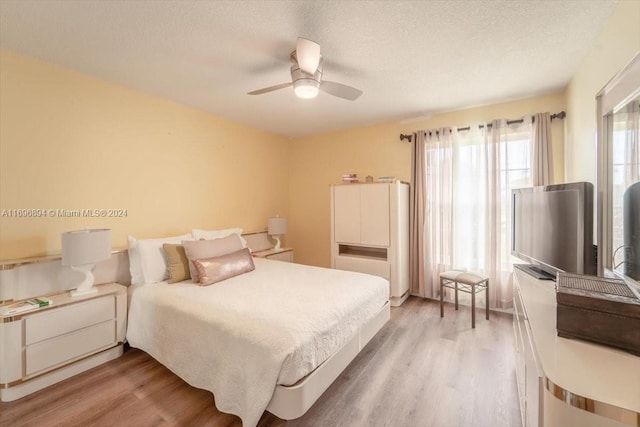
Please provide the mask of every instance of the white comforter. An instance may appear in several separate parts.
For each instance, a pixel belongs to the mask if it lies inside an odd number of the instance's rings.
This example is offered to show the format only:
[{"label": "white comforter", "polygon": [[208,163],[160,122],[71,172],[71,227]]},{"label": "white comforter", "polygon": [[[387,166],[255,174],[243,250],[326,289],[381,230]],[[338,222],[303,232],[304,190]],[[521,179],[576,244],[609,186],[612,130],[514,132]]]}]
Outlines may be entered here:
[{"label": "white comforter", "polygon": [[277,384],[292,385],[312,371],[350,339],[360,327],[377,313],[388,299],[389,285],[385,279],[363,274],[255,258],[256,270],[210,286],[201,287],[190,282],[175,284],[158,283],[131,287],[127,337],[129,344],[145,351],[193,386],[213,392],[218,410],[238,415],[245,426],[255,426],[269,403]]}]

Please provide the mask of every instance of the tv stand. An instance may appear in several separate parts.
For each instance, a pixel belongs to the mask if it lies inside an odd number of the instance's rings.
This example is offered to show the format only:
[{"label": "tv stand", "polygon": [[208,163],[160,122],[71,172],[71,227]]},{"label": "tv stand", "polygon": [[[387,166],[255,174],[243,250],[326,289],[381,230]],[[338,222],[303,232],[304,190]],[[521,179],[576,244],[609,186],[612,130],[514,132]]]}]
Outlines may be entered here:
[{"label": "tv stand", "polygon": [[540,280],[548,280],[555,281],[556,277],[538,267],[534,266],[530,264],[514,264],[514,268],[516,268]]}]

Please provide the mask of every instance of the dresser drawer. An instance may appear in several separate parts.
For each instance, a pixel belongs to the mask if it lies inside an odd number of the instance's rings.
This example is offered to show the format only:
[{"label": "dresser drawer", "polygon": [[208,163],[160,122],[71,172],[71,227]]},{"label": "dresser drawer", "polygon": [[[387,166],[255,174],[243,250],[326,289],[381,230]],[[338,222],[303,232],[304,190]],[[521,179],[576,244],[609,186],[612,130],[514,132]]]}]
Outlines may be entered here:
[{"label": "dresser drawer", "polygon": [[286,252],[282,252],[271,255],[266,256],[267,259],[274,260],[289,262],[293,262],[293,252],[291,251],[284,251]]},{"label": "dresser drawer", "polygon": [[55,338],[37,343],[30,346],[25,349],[25,376],[29,376],[91,353],[115,344],[116,342],[115,329],[115,320],[110,320],[72,333],[59,336]]},{"label": "dresser drawer", "polygon": [[93,325],[115,318],[115,297],[105,297],[67,306],[59,310],[52,310],[30,316],[25,319],[25,345],[29,345],[35,343],[87,327]]},{"label": "dresser drawer", "polygon": [[388,279],[390,278],[390,266],[388,262],[384,261],[346,256],[339,256],[335,258],[335,268],[338,269],[359,272],[375,275]]}]

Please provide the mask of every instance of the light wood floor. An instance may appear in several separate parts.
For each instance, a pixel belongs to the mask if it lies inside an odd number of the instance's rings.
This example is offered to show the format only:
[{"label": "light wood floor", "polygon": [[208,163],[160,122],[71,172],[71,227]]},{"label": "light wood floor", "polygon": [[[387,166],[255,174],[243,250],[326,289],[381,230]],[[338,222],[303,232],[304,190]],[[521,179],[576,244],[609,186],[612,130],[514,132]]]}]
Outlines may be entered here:
[{"label": "light wood floor", "polygon": [[[511,315],[491,312],[491,320],[485,321],[482,311],[478,310],[475,330],[470,327],[470,308],[464,306],[456,313],[451,304],[446,305],[444,320],[439,317],[438,302],[411,297],[399,308],[393,308],[391,319],[315,404],[302,418],[286,422],[264,412],[259,426],[314,427],[328,426],[460,427],[515,427],[520,425],[513,357]],[[216,411],[211,393],[190,387],[141,350],[131,349],[120,358],[14,402],[0,404],[0,426],[241,426],[240,418]]]}]

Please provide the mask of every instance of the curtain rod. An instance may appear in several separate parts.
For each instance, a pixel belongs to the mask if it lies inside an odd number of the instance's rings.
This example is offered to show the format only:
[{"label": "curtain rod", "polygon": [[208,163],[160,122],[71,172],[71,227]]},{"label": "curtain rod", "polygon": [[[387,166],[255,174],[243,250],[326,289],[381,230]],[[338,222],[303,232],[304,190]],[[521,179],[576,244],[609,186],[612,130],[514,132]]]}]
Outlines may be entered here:
[{"label": "curtain rod", "polygon": [[[563,119],[567,116],[565,111],[561,111],[561,112],[550,115],[551,120],[556,119]],[[400,141],[408,140],[408,143],[412,141],[412,134],[400,134]],[[519,123],[523,123],[524,119],[519,119],[515,120],[508,120],[507,125]],[[470,130],[470,126],[461,128],[457,128],[457,131],[465,131]],[[489,128],[493,125],[489,124],[485,126]],[[484,125],[480,125],[479,128],[485,127]],[[535,120],[535,118],[532,119]]]}]

